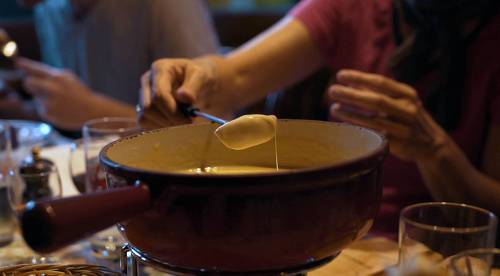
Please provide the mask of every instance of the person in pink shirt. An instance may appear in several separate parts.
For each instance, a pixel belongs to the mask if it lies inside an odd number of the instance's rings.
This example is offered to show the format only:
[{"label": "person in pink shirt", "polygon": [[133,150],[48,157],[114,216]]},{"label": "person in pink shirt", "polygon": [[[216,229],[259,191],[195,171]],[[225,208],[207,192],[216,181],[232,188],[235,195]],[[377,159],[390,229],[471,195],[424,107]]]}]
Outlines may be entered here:
[{"label": "person in pink shirt", "polygon": [[336,73],[336,81],[327,91],[331,104],[330,113],[333,118],[376,129],[385,133],[390,141],[391,155],[385,164],[383,201],[379,217],[375,223],[374,231],[378,233],[397,233],[398,212],[405,206],[417,202],[437,200],[468,203],[484,207],[498,213],[500,209],[500,81],[500,2],[495,0],[304,0],[272,28],[226,56],[206,56],[195,59],[164,59],[156,61],[142,79],[142,122],[151,127],[190,122],[179,112],[177,103],[194,104],[205,111],[229,118],[237,111],[257,101],[273,91],[290,85],[304,78],[322,66],[327,65]]}]

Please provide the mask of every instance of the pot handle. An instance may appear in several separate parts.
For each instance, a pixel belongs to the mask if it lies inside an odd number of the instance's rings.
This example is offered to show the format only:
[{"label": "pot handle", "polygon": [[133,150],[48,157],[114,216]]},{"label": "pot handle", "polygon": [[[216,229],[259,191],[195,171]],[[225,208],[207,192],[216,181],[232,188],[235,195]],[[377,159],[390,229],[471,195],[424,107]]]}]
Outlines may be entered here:
[{"label": "pot handle", "polygon": [[29,202],[20,219],[22,234],[27,244],[34,250],[41,253],[49,253],[93,234],[114,224],[132,217],[149,209],[151,205],[151,195],[148,186],[138,182],[137,185],[111,189],[104,191],[91,193],[65,198],[46,200],[35,202]]}]

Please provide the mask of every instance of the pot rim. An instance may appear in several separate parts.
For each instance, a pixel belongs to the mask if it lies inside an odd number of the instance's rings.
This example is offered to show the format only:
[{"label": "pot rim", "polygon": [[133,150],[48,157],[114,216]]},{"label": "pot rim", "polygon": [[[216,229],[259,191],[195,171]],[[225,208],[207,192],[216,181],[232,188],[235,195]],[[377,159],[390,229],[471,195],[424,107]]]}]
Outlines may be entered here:
[{"label": "pot rim", "polygon": [[[121,138],[108,144],[100,151],[99,156],[100,162],[106,170],[110,169],[116,172],[123,172],[127,174],[144,175],[155,177],[167,177],[180,180],[191,179],[200,180],[204,179],[212,181],[215,180],[232,180],[248,182],[254,179],[278,177],[294,177],[302,175],[310,175],[313,173],[327,173],[351,171],[355,170],[358,171],[371,167],[372,163],[385,158],[389,151],[389,146],[385,135],[373,129],[345,123],[314,120],[290,119],[279,119],[279,121],[285,122],[289,121],[322,124],[332,124],[360,129],[371,132],[381,139],[381,143],[372,151],[367,154],[332,165],[316,166],[276,172],[264,172],[248,174],[191,174],[171,172],[163,172],[136,168],[120,164],[110,159],[107,155],[107,151],[113,146],[126,140],[150,133],[158,132],[170,128],[190,127],[192,125],[182,125],[146,131]],[[203,125],[212,124],[210,123],[204,123]]]}]

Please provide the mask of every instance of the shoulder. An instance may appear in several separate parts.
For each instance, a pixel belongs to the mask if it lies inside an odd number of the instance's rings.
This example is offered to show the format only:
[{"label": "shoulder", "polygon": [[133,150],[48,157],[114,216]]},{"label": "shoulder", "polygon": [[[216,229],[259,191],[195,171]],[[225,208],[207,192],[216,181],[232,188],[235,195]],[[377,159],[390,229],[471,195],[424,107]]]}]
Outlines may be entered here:
[{"label": "shoulder", "polygon": [[497,13],[497,15],[490,19],[480,32],[468,51],[468,65],[472,75],[476,77],[475,82],[476,89],[482,88],[487,90],[485,99],[490,106],[490,111],[495,122],[495,123],[500,124],[500,53],[500,13]]},{"label": "shoulder", "polygon": [[35,6],[35,10],[38,9],[49,9],[54,10],[65,9],[69,7],[70,5],[69,1],[59,0],[47,0],[39,3]]},{"label": "shoulder", "polygon": [[71,9],[69,1],[59,0],[47,0],[49,1],[44,1],[36,5],[33,10],[34,12],[35,20],[42,18],[45,19],[49,19],[55,16],[57,17],[61,17],[61,15],[65,15],[70,13]]},{"label": "shoulder", "polygon": [[497,49],[500,49],[500,13],[496,13],[498,14],[493,17],[485,24],[475,40],[472,45],[473,47],[487,49],[489,53],[487,54],[494,54],[499,53],[496,55],[500,54]]},{"label": "shoulder", "polygon": [[359,32],[363,33],[370,32],[374,29],[386,28],[387,26],[392,25],[392,0],[302,0],[290,13],[290,15],[303,22],[310,30],[317,31],[327,32],[331,34],[342,32]]},{"label": "shoulder", "polygon": [[167,12],[173,14],[188,11],[197,12],[201,10],[207,10],[207,5],[205,1],[193,0],[185,0],[181,1],[175,0],[150,0],[146,2],[148,2],[150,7],[154,10],[160,12]]},{"label": "shoulder", "polygon": [[468,63],[472,65],[475,68],[481,68],[480,70],[484,76],[497,83],[500,82],[500,40],[500,12],[497,15],[490,19],[480,32],[477,37],[472,43],[468,51]]},{"label": "shoulder", "polygon": [[[339,57],[345,60],[344,54],[346,54],[351,58],[355,56],[361,59],[368,54],[375,53],[381,49],[370,49],[373,41],[389,41],[392,34],[392,0],[303,0],[292,10],[290,14],[305,25],[309,32],[312,39],[328,61],[331,63],[341,64]],[[380,48],[384,46],[376,46]]]},{"label": "shoulder", "polygon": [[392,0],[303,0],[292,10],[291,15],[298,16],[309,14],[336,14],[342,16],[347,16],[352,15],[354,16],[366,13],[376,14],[382,12],[382,13],[391,11],[392,7]]}]

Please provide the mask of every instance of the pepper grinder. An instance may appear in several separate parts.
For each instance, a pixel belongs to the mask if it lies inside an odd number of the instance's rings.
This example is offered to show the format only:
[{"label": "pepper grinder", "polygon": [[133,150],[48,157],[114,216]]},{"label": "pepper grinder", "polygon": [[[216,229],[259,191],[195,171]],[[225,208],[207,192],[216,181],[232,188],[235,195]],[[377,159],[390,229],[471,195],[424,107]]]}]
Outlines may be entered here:
[{"label": "pepper grinder", "polygon": [[55,165],[52,161],[45,159],[40,156],[41,149],[37,146],[32,149],[31,156],[25,159],[21,164],[19,168],[20,177],[25,181],[25,188],[22,195],[24,203],[28,201],[51,197],[53,194],[49,184],[50,174],[54,171]]}]

